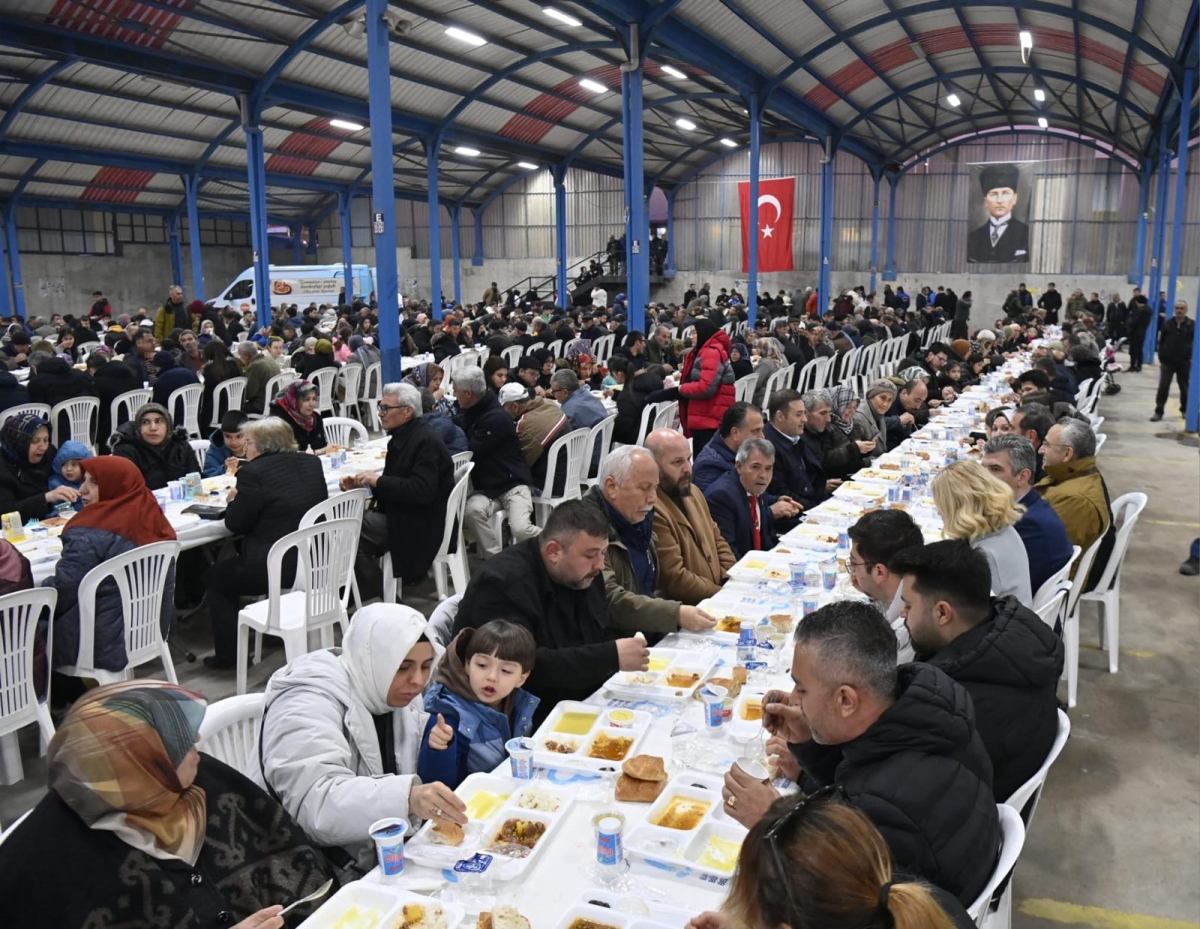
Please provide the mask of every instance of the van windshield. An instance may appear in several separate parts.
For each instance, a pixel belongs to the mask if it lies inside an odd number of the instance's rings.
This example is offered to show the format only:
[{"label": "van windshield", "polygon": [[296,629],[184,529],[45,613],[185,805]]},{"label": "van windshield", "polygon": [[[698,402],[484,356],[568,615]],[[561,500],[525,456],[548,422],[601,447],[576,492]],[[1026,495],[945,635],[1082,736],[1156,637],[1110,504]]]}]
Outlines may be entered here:
[{"label": "van windshield", "polygon": [[253,279],[238,280],[230,289],[225,296],[225,300],[235,300],[248,298],[252,295],[253,289]]}]

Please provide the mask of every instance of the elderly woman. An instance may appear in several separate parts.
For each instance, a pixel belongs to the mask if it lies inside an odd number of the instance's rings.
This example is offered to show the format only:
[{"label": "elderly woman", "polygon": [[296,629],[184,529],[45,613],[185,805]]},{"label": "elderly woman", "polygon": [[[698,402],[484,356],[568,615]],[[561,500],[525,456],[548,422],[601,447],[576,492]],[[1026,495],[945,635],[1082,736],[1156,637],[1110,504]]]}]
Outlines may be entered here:
[{"label": "elderly woman", "polygon": [[739,379],[753,373],[754,369],[747,346],[741,341],[731,343],[730,360],[734,370],[735,380]]},{"label": "elderly woman", "polygon": [[1025,507],[1015,502],[1011,489],[988,471],[976,460],[955,461],[934,479],[931,489],[935,505],[943,521],[943,534],[950,539],[965,539],[987,556],[992,578],[992,592],[995,597],[1015,596],[1024,607],[1032,608],[1033,599],[1027,553],[1023,542],[1014,527],[1024,513]]},{"label": "elderly woman", "polygon": [[[260,770],[255,771],[315,844],[336,850],[347,869],[370,868],[375,857],[368,827],[383,814],[418,821],[430,818],[466,824],[465,805],[442,783],[422,784],[415,775],[420,744],[428,717],[420,697],[429,679],[436,652],[425,618],[414,609],[399,604],[372,604],[358,610],[340,649],[324,649],[301,656],[274,674],[268,683],[261,738]],[[431,735],[443,749],[452,741],[437,727]]]},{"label": "elderly woman", "polygon": [[444,369],[438,364],[431,362],[426,362],[415,367],[402,380],[420,389],[428,389],[433,393],[435,400],[435,411],[451,414],[453,405],[445,396],[441,388],[444,378]]},{"label": "elderly woman", "polygon": [[885,449],[880,427],[869,414],[859,415],[859,408],[863,405],[850,387],[843,385],[829,390],[833,417],[828,429],[836,429],[847,438],[858,450],[861,462],[865,464],[882,454]]},{"label": "elderly woman", "polygon": [[280,393],[270,407],[270,414],[291,426],[296,444],[301,452],[311,449],[318,454],[323,453],[328,444],[324,431],[322,416],[316,409],[319,397],[317,386],[305,380],[296,380]]},{"label": "elderly woman", "polygon": [[51,489],[49,485],[56,451],[50,442],[50,431],[48,422],[37,413],[23,413],[8,418],[0,428],[0,513],[18,512],[23,523],[46,516],[61,502],[74,503],[78,498],[78,491],[66,485]]},{"label": "elderly woman", "polygon": [[763,407],[767,382],[779,370],[787,366],[782,344],[776,339],[772,337],[758,339],[757,344],[760,360],[756,368],[758,375],[755,387],[752,403],[759,408]]},{"label": "elderly woman", "polygon": [[[97,926],[225,926],[234,929],[283,929],[282,906],[315,891],[328,877],[327,863],[275,801],[233,768],[197,751],[198,728],[206,710],[203,698],[174,684],[142,680],[97,687],[71,708],[47,749],[49,791],[0,847],[0,907],[9,926],[75,929]],[[319,903],[306,904],[303,915],[308,915]]]},{"label": "elderly woman", "polygon": [[865,402],[858,405],[853,418],[852,438],[874,440],[876,444],[875,449],[866,457],[873,459],[884,453],[889,446],[887,439],[886,418],[897,396],[897,387],[891,380],[881,379],[870,384],[865,395]]},{"label": "elderly woman", "polygon": [[[95,567],[138,546],[176,539],[175,533],[136,466],[125,458],[103,456],[84,459],[80,464],[85,474],[80,494],[86,506],[65,525],[61,537],[63,553],[55,567],[55,574],[43,581],[42,586],[55,588],[58,592],[54,621],[53,666],[77,664],[80,643],[78,589],[83,577]],[[110,581],[99,588],[95,610],[95,636],[92,666],[114,672],[124,669],[127,662],[123,608],[118,590]],[[164,639],[174,618],[174,573],[172,569],[163,595],[161,625]]]},{"label": "elderly woman", "polygon": [[175,427],[171,414],[161,404],[149,403],[139,408],[133,419],[119,426],[109,443],[112,454],[132,461],[142,473],[147,487],[152,490],[165,488],[170,481],[180,479],[189,473],[200,471],[194,451],[191,447],[186,429]]},{"label": "elderly woman", "polygon": [[[230,491],[224,526],[242,537],[239,556],[214,564],[208,575],[208,603],[216,654],[203,659],[208,668],[219,670],[235,667],[237,618],[241,595],[260,595],[268,592],[267,557],[273,543],[296,529],[309,508],[328,499],[328,489],[319,458],[298,452],[291,425],[276,416],[244,422],[242,432],[246,462],[237,469],[237,486]],[[294,552],[284,559],[281,581],[285,589],[292,585],[297,565]]]}]

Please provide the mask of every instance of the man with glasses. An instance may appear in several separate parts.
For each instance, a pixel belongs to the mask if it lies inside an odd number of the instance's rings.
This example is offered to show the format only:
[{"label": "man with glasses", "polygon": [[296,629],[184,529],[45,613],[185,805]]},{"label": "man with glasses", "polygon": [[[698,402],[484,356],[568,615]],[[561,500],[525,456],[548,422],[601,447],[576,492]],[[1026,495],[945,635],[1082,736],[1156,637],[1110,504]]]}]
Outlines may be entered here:
[{"label": "man with glasses", "polygon": [[1160,369],[1160,378],[1155,401],[1155,412],[1150,421],[1162,421],[1173,378],[1177,381],[1180,393],[1180,414],[1186,415],[1195,324],[1188,316],[1188,308],[1185,299],[1176,299],[1173,317],[1164,323],[1159,334],[1158,350]]},{"label": "man with glasses", "polygon": [[557,369],[551,377],[551,394],[570,421],[572,429],[590,429],[607,418],[608,414],[601,401],[592,394],[589,388],[581,385],[575,372],[569,369]]},{"label": "man with glasses", "polygon": [[[848,802],[872,820],[889,847],[897,870],[925,879],[970,905],[983,889],[994,867],[1001,835],[992,784],[992,765],[974,721],[974,710],[968,692],[937,667],[917,662],[896,666],[896,636],[883,616],[870,604],[839,600],[812,613],[797,627],[791,672],[795,688],[789,693],[770,691],[763,699],[765,729],[785,743],[803,770],[800,785],[807,793],[839,783]],[[770,785],[753,779],[734,767],[726,777],[722,793],[725,812],[749,828],[759,821],[778,794]]]},{"label": "man with glasses", "polygon": [[897,663],[913,661],[914,653],[902,614],[903,608],[899,592],[901,577],[890,570],[890,562],[900,551],[924,545],[924,539],[920,528],[904,510],[875,510],[862,516],[848,531],[851,543],[850,558],[847,563],[852,585],[871,599],[872,603],[886,618],[897,637]]},{"label": "man with glasses", "polygon": [[1064,525],[1069,541],[1086,553],[1089,547],[1102,537],[1108,537],[1097,553],[1091,567],[1089,577],[1094,580],[1102,575],[1115,540],[1109,492],[1096,464],[1096,438],[1091,426],[1077,420],[1064,418],[1049,429],[1040,450],[1046,475],[1034,487],[1054,509]]}]

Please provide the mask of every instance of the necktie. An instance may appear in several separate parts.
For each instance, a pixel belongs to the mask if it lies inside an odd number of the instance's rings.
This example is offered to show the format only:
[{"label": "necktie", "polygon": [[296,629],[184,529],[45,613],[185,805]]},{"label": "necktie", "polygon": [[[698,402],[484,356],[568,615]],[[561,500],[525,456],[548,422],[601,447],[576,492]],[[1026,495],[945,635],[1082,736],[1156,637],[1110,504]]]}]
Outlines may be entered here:
[{"label": "necktie", "polygon": [[991,244],[994,248],[998,241],[1006,224],[991,224]]},{"label": "necktie", "polygon": [[753,550],[758,550],[762,549],[759,517],[758,498],[752,494],[748,494],[748,499],[751,518]]}]

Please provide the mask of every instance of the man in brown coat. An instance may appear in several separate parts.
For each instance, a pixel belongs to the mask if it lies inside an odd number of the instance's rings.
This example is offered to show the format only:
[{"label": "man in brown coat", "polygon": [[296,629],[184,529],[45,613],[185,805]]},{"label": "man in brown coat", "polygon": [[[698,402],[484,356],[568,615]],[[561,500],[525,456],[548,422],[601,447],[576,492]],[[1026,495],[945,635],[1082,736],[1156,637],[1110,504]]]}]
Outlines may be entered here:
[{"label": "man in brown coat", "polygon": [[727,571],[737,560],[712,518],[706,499],[691,485],[691,454],[688,440],[674,429],[658,429],[645,439],[645,447],[650,451],[659,467],[659,481],[654,509],[654,527],[657,538],[660,567],[660,583],[664,595],[692,605],[717,593],[728,578]]}]

